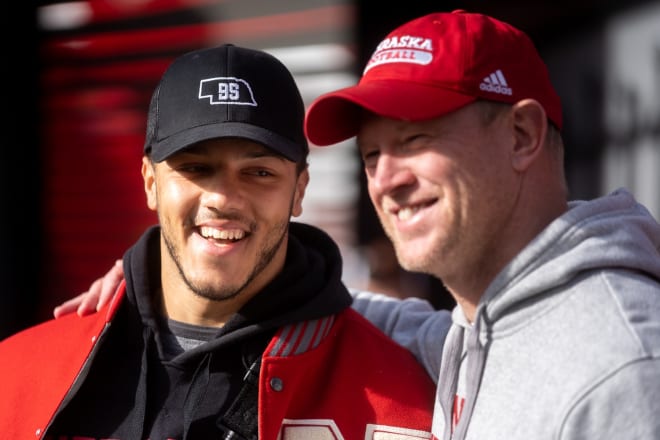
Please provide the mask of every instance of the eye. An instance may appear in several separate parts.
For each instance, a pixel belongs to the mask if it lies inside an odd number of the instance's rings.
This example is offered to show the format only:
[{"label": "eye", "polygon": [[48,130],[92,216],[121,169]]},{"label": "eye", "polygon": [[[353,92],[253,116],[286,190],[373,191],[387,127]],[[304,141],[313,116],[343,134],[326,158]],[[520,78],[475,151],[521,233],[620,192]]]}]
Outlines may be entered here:
[{"label": "eye", "polygon": [[375,149],[364,153],[362,156],[363,167],[366,175],[370,177],[374,175],[378,166],[379,161],[381,156],[380,150]]},{"label": "eye", "polygon": [[408,137],[402,145],[402,151],[405,152],[409,151],[412,152],[423,148],[429,143],[430,137],[424,134],[415,134],[415,135]]},{"label": "eye", "polygon": [[273,173],[265,169],[257,169],[249,171],[249,173],[255,175],[259,177],[269,177],[274,175]]},{"label": "eye", "polygon": [[200,163],[182,163],[177,165],[174,169],[178,172],[182,174],[189,175],[202,175],[207,174],[212,172],[212,167],[208,165]]},{"label": "eye", "polygon": [[370,150],[362,153],[362,160],[365,161],[372,160],[377,157],[378,157],[379,153],[379,151],[377,150]]},{"label": "eye", "polygon": [[380,154],[379,150],[375,148],[370,149],[361,149],[361,157],[365,168],[371,167],[375,166],[376,163]]}]

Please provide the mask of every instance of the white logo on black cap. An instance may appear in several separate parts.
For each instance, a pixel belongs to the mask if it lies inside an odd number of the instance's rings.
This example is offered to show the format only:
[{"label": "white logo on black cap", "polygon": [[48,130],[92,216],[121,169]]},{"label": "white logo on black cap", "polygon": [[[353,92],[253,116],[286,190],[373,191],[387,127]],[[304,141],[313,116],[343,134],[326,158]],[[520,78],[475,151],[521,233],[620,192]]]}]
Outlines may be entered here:
[{"label": "white logo on black cap", "polygon": [[226,105],[244,105],[257,106],[252,90],[248,82],[242,79],[231,77],[218,77],[214,78],[204,79],[200,81],[199,94],[199,99],[209,98],[210,104],[215,105],[225,104]]}]

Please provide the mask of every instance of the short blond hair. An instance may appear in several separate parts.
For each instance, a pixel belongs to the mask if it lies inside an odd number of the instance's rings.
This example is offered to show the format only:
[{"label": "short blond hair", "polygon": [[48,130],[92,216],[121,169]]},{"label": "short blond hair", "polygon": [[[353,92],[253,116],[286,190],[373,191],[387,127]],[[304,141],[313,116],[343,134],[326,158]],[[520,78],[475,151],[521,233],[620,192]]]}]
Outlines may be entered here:
[{"label": "short blond hair", "polygon": [[[558,173],[566,192],[568,191],[568,186],[566,180],[564,168],[564,144],[562,136],[559,130],[552,121],[548,119],[548,127],[544,142],[544,146],[548,151],[553,159]],[[490,125],[499,117],[511,108],[511,104],[504,103],[485,100],[477,100],[475,103],[478,108],[482,123],[486,126]]]}]

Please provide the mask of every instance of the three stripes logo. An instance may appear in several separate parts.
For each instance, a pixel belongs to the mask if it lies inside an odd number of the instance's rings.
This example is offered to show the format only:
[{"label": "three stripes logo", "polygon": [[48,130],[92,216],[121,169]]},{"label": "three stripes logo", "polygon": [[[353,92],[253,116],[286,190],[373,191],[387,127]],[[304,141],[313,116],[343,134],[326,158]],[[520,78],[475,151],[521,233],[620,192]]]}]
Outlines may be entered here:
[{"label": "three stripes logo", "polygon": [[484,78],[479,87],[481,91],[486,91],[506,95],[512,95],[512,90],[509,86],[501,70],[499,69],[492,73],[488,76]]}]

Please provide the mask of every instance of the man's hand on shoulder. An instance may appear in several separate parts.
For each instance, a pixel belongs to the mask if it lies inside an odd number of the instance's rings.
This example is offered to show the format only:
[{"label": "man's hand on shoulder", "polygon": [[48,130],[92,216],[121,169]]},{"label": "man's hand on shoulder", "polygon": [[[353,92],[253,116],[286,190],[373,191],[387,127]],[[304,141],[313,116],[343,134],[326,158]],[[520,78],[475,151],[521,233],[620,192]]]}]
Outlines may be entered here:
[{"label": "man's hand on shoulder", "polygon": [[101,278],[95,280],[87,291],[55,307],[53,311],[54,318],[59,318],[63,316],[74,312],[81,316],[89,315],[99,310],[111,301],[119,285],[124,277],[122,260],[117,260],[111,269]]}]

